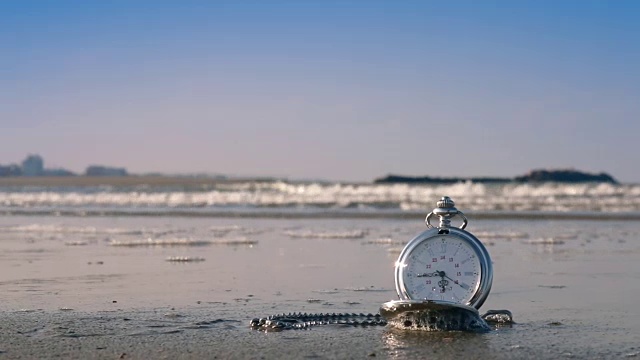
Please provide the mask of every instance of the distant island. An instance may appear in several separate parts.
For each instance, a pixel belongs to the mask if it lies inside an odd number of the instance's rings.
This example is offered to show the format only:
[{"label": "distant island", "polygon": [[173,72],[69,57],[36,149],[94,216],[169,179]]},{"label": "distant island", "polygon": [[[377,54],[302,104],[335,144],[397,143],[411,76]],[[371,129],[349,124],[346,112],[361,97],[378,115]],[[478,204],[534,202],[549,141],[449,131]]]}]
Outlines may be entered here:
[{"label": "distant island", "polygon": [[375,179],[374,183],[380,184],[397,183],[424,184],[447,184],[470,181],[476,183],[482,183],[535,182],[546,182],[577,183],[592,182],[618,184],[618,181],[608,174],[603,172],[598,174],[594,174],[571,169],[549,170],[540,169],[533,170],[524,175],[511,178],[493,177],[432,177],[428,176],[416,177],[396,175],[391,175],[381,178]]}]

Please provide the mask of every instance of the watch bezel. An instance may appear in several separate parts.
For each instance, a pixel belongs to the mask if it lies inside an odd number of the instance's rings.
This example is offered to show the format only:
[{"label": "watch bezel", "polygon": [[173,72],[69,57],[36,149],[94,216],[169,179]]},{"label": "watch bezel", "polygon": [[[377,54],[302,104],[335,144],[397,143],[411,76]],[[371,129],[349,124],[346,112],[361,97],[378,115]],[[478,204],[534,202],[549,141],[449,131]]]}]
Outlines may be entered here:
[{"label": "watch bezel", "polygon": [[396,290],[401,300],[436,300],[434,299],[414,299],[410,297],[404,282],[403,276],[406,265],[405,261],[414,249],[423,242],[435,237],[450,236],[454,236],[468,243],[475,253],[479,260],[480,266],[480,279],[473,295],[469,301],[463,304],[452,301],[448,301],[449,303],[470,306],[476,309],[480,308],[488,296],[492,285],[493,275],[492,263],[488,252],[482,242],[469,232],[458,228],[448,227],[444,228],[435,228],[427,230],[418,235],[408,242],[401,252],[396,263],[395,270],[395,280]]}]

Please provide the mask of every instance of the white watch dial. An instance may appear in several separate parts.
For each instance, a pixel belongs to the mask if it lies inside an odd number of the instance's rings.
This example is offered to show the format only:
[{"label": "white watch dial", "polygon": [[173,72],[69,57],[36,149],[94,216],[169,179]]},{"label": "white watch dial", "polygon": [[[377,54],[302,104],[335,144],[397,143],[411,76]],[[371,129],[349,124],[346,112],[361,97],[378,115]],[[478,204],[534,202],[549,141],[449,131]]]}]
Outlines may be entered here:
[{"label": "white watch dial", "polygon": [[399,264],[405,292],[410,299],[421,299],[445,301],[463,304],[468,304],[478,290],[481,278],[481,264],[477,254],[468,242],[457,236],[446,234],[442,234],[425,239],[412,249],[404,258],[403,263]]}]

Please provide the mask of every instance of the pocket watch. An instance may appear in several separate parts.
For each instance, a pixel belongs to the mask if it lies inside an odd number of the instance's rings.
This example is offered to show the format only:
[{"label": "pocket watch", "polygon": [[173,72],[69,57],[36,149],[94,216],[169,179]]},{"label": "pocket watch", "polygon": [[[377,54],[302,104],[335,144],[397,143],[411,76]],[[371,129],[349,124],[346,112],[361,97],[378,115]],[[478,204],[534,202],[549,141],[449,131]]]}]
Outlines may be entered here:
[{"label": "pocket watch", "polygon": [[[428,229],[408,242],[402,251],[395,265],[395,285],[400,300],[394,300],[383,303],[378,314],[321,314],[293,313],[277,315],[251,321],[251,328],[264,330],[303,329],[319,324],[338,324],[360,326],[389,324],[397,328],[433,331],[462,331],[485,332],[491,329],[487,323],[502,324],[513,324],[512,313],[507,310],[490,310],[481,316],[478,311],[490,292],[493,276],[491,259],[483,244],[472,234],[464,230],[468,222],[464,214],[456,209],[453,201],[446,196],[437,201],[437,206],[425,219]],[[460,228],[451,227],[451,217],[460,216],[463,222]],[[435,215],[439,217],[440,221],[438,228],[431,225],[430,218]]]},{"label": "pocket watch", "polygon": [[[453,200],[446,196],[437,201],[437,206],[425,219],[428,229],[409,241],[402,251],[395,265],[395,280],[396,290],[401,301],[417,302],[424,301],[446,304],[467,306],[479,309],[486,299],[490,291],[493,277],[492,264],[489,254],[483,244],[472,234],[464,230],[468,222],[463,213],[456,209]],[[451,217],[460,216],[464,223],[458,228],[451,226]],[[431,219],[434,215],[439,217],[440,221],[438,228],[431,225]]]}]

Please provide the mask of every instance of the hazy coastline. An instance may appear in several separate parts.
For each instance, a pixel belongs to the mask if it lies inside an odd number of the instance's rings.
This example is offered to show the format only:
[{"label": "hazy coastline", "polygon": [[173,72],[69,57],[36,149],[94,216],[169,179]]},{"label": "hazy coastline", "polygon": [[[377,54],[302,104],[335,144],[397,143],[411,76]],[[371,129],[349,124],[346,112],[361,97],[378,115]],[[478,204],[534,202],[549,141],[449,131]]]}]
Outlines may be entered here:
[{"label": "hazy coastline", "polygon": [[[216,177],[188,176],[140,175],[130,175],[126,176],[69,176],[61,177],[57,176],[17,177],[0,177],[0,186],[41,186],[45,187],[72,186],[98,186],[102,185],[119,186],[137,186],[141,185],[158,186],[195,186],[210,185],[222,183],[234,183],[245,181],[244,179],[232,179]],[[265,179],[255,179],[256,182],[267,181],[274,181]]]},{"label": "hazy coastline", "polygon": [[[336,183],[356,185],[379,184],[390,184],[443,185],[467,182],[481,184],[533,183],[550,182],[555,182],[550,180],[544,180],[528,179],[523,176],[511,178],[468,177],[416,177],[392,175],[382,178],[375,179],[371,182],[364,181],[360,182],[348,182],[321,180],[300,180],[281,178],[259,177],[238,177],[191,175],[165,175],[155,174],[150,175],[102,176],[86,176],[82,175],[72,176],[20,176],[0,177],[0,187],[7,186],[40,186],[44,187],[77,186],[98,186],[102,185],[119,186],[139,186],[143,185],[154,186],[180,186],[193,187],[229,183],[229,184],[245,182],[274,182],[278,181],[292,183],[318,183],[325,184]],[[568,182],[571,183],[584,183],[597,182],[619,184],[614,178],[607,175],[613,181],[599,181],[589,180]]]}]

